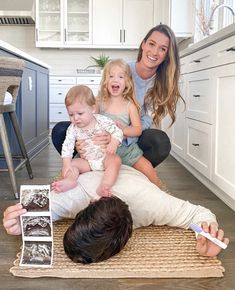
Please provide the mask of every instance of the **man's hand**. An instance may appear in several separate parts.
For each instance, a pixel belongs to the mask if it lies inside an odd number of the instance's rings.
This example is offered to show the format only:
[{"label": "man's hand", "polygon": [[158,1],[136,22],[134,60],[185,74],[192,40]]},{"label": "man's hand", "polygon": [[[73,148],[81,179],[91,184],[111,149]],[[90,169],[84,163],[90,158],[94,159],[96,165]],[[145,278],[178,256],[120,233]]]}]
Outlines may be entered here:
[{"label": "man's hand", "polygon": [[27,210],[23,208],[21,204],[18,204],[11,206],[6,209],[3,214],[3,225],[6,230],[8,234],[15,235],[20,235],[21,233],[20,216],[25,213],[27,212]]},{"label": "man's hand", "polygon": [[[222,249],[218,246],[206,238],[199,234],[197,238],[196,249],[199,254],[203,256],[208,256],[213,257],[218,255]],[[228,245],[229,241],[229,239],[228,238],[224,238],[224,232],[222,229],[218,229],[218,225],[215,223],[211,223],[208,227],[208,224],[203,222],[201,226],[204,231],[209,233],[214,237],[215,237],[223,242]]]}]

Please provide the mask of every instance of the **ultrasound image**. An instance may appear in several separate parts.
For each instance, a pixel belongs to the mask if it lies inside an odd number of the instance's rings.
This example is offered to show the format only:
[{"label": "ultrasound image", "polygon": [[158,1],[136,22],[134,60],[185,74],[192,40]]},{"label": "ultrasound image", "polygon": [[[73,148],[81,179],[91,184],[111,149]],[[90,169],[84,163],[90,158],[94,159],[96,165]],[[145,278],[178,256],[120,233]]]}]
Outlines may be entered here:
[{"label": "ultrasound image", "polygon": [[33,236],[44,237],[49,237],[52,235],[51,230],[51,225],[50,221],[51,221],[49,216],[24,216],[22,217],[23,225],[23,232],[25,236],[29,236],[29,237]]},{"label": "ultrasound image", "polygon": [[21,194],[21,202],[24,208],[26,208],[28,212],[33,211],[49,211],[49,189],[24,189]]},{"label": "ultrasound image", "polygon": [[46,265],[50,265],[52,261],[52,242],[36,242],[26,241],[25,240],[24,249],[22,260],[22,264],[27,264]]}]

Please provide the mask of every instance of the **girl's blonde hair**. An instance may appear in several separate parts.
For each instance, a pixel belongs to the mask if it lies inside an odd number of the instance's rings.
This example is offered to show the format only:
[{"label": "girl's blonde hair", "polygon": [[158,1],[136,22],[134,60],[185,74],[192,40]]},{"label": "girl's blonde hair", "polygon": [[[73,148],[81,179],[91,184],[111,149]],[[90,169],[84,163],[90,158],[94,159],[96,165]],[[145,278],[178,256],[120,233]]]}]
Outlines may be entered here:
[{"label": "girl's blonde hair", "polygon": [[85,103],[89,106],[91,106],[95,105],[96,101],[92,91],[90,88],[84,85],[77,85],[70,88],[70,89],[66,95],[65,99],[65,103],[66,107],[70,106],[72,104],[76,101],[80,102],[81,103]]},{"label": "girl's blonde hair", "polygon": [[176,105],[179,99],[182,99],[184,103],[184,101],[180,93],[179,88],[180,66],[178,50],[176,40],[174,33],[171,28],[164,24],[160,24],[152,28],[147,34],[140,45],[138,54],[137,58],[137,62],[141,61],[142,55],[142,44],[146,42],[152,34],[152,33],[157,31],[163,34],[169,38],[169,45],[168,52],[166,58],[158,67],[155,75],[153,87],[148,90],[145,96],[144,105],[146,110],[150,109],[149,110],[153,112],[153,122],[157,125],[159,125],[162,119],[169,113],[172,120],[171,125],[175,122],[176,116]]},{"label": "girl's blonde hair", "polygon": [[135,97],[135,87],[134,82],[132,76],[131,70],[129,66],[124,60],[120,59],[115,59],[117,60],[112,60],[110,61],[105,65],[102,77],[99,95],[99,100],[102,104],[103,103],[107,102],[110,98],[110,94],[108,90],[108,84],[109,76],[111,69],[115,66],[119,66],[123,71],[125,75],[125,88],[123,92],[123,98],[130,101],[136,106],[139,111],[140,107]]}]

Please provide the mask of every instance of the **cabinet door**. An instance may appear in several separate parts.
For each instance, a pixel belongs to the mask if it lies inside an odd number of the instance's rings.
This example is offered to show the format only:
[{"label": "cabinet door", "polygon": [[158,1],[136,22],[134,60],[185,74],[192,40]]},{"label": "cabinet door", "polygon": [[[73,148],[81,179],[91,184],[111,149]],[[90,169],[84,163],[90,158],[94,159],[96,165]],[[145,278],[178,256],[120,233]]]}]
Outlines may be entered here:
[{"label": "cabinet door", "polygon": [[194,29],[194,16],[195,10],[194,1],[190,0],[171,0],[171,5],[170,7],[171,11],[170,15],[171,17],[170,21],[170,25],[173,30],[178,37],[190,37],[193,35]]},{"label": "cabinet door", "polygon": [[153,6],[154,8],[153,0],[123,0],[123,36],[122,40],[124,46],[129,46],[138,47],[148,31],[153,27],[154,23],[154,13]]},{"label": "cabinet door", "polygon": [[63,37],[62,14],[62,0],[36,0],[36,47],[58,47],[62,45],[63,41]]},{"label": "cabinet door", "polygon": [[91,0],[67,0],[65,2],[64,13],[64,40],[66,45],[75,44],[91,44]]},{"label": "cabinet door", "polygon": [[122,0],[111,0],[113,1],[105,0],[94,0],[93,3],[93,45],[102,46],[104,47],[119,46],[121,45],[122,31]]},{"label": "cabinet door", "polygon": [[[185,152],[185,129],[186,131],[185,122],[185,105],[181,98],[177,103],[176,114],[176,119],[175,123],[171,126],[172,121],[169,115],[169,114],[162,120],[161,125],[161,129],[166,132],[171,141],[172,149],[173,153],[174,152],[183,158],[184,158]],[[185,92],[185,87],[184,78],[182,75],[180,82],[180,90],[183,98],[184,98]]]},{"label": "cabinet door", "polygon": [[[172,141],[171,139],[172,145],[172,150],[179,155],[179,156],[184,157],[185,151],[185,104],[181,98],[177,103],[176,114],[176,120],[174,124],[173,123],[172,134]],[[185,87],[184,82],[182,77],[179,84],[180,85],[180,89],[183,99],[184,97]]]},{"label": "cabinet door", "polygon": [[213,85],[215,102],[216,102],[215,123],[215,127],[213,139],[214,140],[213,153],[214,158],[213,161],[213,166],[212,179],[215,184],[225,192],[234,198],[235,196],[235,139],[234,135],[235,113],[235,99],[234,95],[235,89],[235,64],[230,64],[213,69],[214,81]]}]

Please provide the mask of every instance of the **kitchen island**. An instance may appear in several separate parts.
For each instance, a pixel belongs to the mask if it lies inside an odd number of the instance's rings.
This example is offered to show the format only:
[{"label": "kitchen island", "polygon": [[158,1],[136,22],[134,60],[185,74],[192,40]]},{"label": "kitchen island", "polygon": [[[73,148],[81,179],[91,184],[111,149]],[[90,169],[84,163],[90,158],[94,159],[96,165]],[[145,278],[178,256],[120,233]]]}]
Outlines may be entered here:
[{"label": "kitchen island", "polygon": [[[30,159],[34,157],[44,148],[49,144],[49,139],[48,135],[49,129],[49,66],[46,64],[5,42],[0,40],[0,56],[19,58],[23,59],[25,61],[25,65],[22,80],[17,99],[16,107],[16,111],[26,148]],[[7,115],[6,118],[6,122],[10,145],[12,154],[17,156],[21,153],[13,129]],[[0,143],[0,155],[3,155],[3,151]],[[1,162],[1,168],[5,167],[4,162]]]}]

